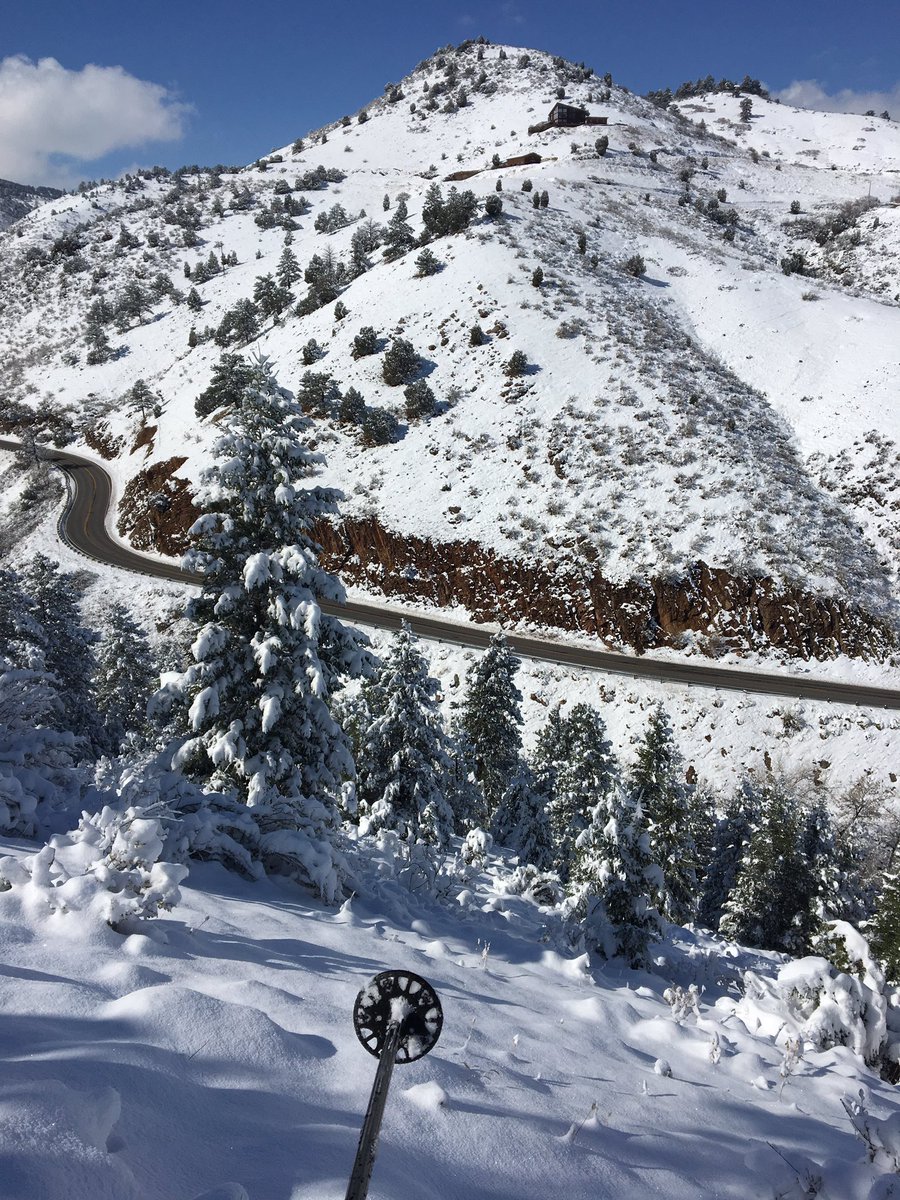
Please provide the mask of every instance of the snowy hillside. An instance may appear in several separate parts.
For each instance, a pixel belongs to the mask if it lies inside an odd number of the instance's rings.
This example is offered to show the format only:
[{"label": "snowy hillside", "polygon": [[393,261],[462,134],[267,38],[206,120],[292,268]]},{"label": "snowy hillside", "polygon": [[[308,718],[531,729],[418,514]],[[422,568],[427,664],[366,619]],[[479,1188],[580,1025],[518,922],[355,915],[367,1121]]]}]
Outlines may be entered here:
[{"label": "snowy hillside", "polygon": [[[343,1197],[376,1064],[355,1039],[350,1016],[356,994],[381,969],[401,968],[425,975],[444,1004],[444,1032],[430,1056],[395,1070],[371,1190],[371,1199],[520,1200],[559,1189],[574,1200],[662,1195],[674,1200],[819,1196],[824,1200],[884,1200],[895,1181],[897,1099],[849,1046],[814,1049],[816,1023],[799,1018],[773,998],[778,959],[680,931],[659,947],[652,974],[596,969],[561,949],[553,913],[511,889],[507,870],[458,867],[446,880],[447,902],[428,900],[412,875],[393,880],[390,854],[381,855],[382,882],[367,874],[360,894],[337,910],[321,908],[278,883],[245,884],[219,867],[196,866],[174,912],[127,934],[113,933],[95,911],[46,914],[47,888],[0,893],[0,997],[5,1100],[0,1115],[0,1189],[6,1200],[144,1200],[150,1196],[184,1200],[338,1200]],[[871,1162],[841,1103],[863,1099],[874,1142],[893,1148]],[[736,986],[749,968],[758,980],[742,1000]]]},{"label": "snowy hillside", "polygon": [[[579,629],[633,646],[681,645],[690,633],[701,651],[780,647],[789,654],[888,656],[898,622],[897,412],[894,397],[900,327],[894,254],[900,242],[892,164],[900,159],[900,126],[883,120],[857,151],[868,118],[797,112],[757,99],[749,131],[735,127],[735,96],[684,103],[684,117],[661,110],[586,70],[540,52],[471,44],[435,54],[371,105],[241,170],[126,180],[46,205],[0,244],[3,368],[6,393],[108,457],[126,498],[119,529],[144,548],[178,549],[189,513],[176,504],[162,543],[143,518],[154,496],[179,491],[172,479],[197,480],[217,431],[214,410],[194,412],[223,350],[270,355],[283,385],[297,390],[306,372],[327,373],[332,383],[310,402],[329,483],[341,488],[344,524],[330,557],[350,582],[416,599],[461,602],[477,613]],[[463,232],[430,240],[441,269],[418,277],[415,250],[384,260],[386,230],[405,200],[412,234],[421,236],[431,182],[474,192],[479,212]],[[402,386],[387,386],[383,355],[396,336],[410,341],[435,402],[431,413],[408,416]],[[260,278],[277,277],[286,247],[300,264],[289,284],[295,300],[274,316],[260,297],[250,328],[219,334],[226,314],[256,296]],[[398,420],[384,437],[366,438],[338,403],[350,388]],[[561,92],[609,125],[527,133],[545,117]],[[823,222],[870,192],[876,202],[820,246],[808,221]],[[99,302],[104,346],[88,366],[85,317]],[[354,339],[368,325],[378,337],[374,354],[354,356]],[[299,278],[316,256],[326,259],[327,286]],[[134,283],[148,295],[129,316],[120,301]],[[780,265],[799,249],[810,278]],[[514,350],[528,360],[522,375],[506,374]],[[526,154],[540,155],[539,164],[491,167]],[[486,216],[483,201],[500,197],[502,214]],[[131,390],[140,379],[153,395],[136,400]],[[639,255],[645,275],[622,270]],[[803,156],[805,139],[824,157]],[[480,580],[465,577],[474,555]]]}]

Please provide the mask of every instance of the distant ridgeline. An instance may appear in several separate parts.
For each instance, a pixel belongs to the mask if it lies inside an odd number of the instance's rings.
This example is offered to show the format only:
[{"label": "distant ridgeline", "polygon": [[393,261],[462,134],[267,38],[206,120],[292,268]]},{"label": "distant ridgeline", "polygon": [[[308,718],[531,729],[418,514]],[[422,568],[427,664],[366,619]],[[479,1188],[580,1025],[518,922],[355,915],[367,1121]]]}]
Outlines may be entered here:
[{"label": "distant ridgeline", "polygon": [[56,199],[63,195],[62,191],[48,187],[34,187],[0,179],[0,229],[5,229],[44,202]]},{"label": "distant ridgeline", "polygon": [[740,84],[724,78],[716,82],[711,74],[694,82],[685,81],[673,92],[669,88],[647,92],[645,98],[658,107],[665,109],[674,101],[687,99],[706,94],[717,93],[758,95],[763,98],[769,99],[769,92],[758,79],[753,79],[746,74]]}]

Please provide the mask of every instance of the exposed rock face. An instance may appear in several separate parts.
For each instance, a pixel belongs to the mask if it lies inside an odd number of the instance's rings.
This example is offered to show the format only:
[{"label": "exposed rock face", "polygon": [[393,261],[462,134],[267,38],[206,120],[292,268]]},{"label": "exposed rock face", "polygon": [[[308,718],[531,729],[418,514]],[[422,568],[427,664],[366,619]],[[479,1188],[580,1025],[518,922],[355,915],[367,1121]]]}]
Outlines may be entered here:
[{"label": "exposed rock face", "polygon": [[177,556],[185,552],[188,543],[187,531],[199,514],[199,509],[194,505],[189,483],[174,475],[186,460],[182,457],[174,457],[168,460],[151,465],[134,476],[125,487],[119,507],[118,532],[139,550],[155,550],[163,554]]},{"label": "exposed rock face", "polygon": [[527,620],[569,631],[582,631],[641,652],[649,648],[677,644],[687,632],[708,636],[710,654],[718,647],[736,649],[777,647],[796,657],[824,659],[842,653],[857,657],[883,656],[897,645],[894,631],[866,612],[763,578],[739,578],[699,561],[685,578],[610,582],[597,573],[554,566],[545,559],[523,560],[504,558],[470,540],[440,544],[386,530],[376,518],[346,520],[337,525],[321,521],[312,532],[323,548],[322,563],[349,583],[358,583],[407,600],[463,605],[476,620]]},{"label": "exposed rock face", "polygon": [[86,428],[84,432],[85,443],[107,461],[113,460],[122,451],[122,441],[113,436],[106,422],[98,421]]},{"label": "exposed rock face", "polygon": [[[777,648],[795,657],[825,659],[841,654],[882,658],[897,647],[896,632],[865,611],[788,586],[779,586],[770,578],[741,578],[699,561],[685,577],[611,582],[589,568],[556,567],[543,556],[532,560],[505,558],[473,541],[438,543],[385,529],[376,518],[348,519],[336,524],[322,519],[310,532],[322,547],[321,564],[344,580],[408,601],[464,606],[476,621],[529,621],[563,630],[584,632],[640,652],[654,647],[677,646],[686,633],[705,637],[707,651]],[[123,496],[117,529],[137,548],[178,556],[188,547],[187,530],[199,514],[187,482],[173,475],[186,460],[176,457],[143,470],[128,483]]]}]

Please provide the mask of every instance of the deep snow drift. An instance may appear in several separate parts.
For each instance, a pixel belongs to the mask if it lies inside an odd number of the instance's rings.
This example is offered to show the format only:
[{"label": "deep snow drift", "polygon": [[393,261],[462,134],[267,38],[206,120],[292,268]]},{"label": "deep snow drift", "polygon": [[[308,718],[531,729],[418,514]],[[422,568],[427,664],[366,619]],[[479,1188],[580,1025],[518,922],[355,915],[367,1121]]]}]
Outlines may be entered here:
[{"label": "deep snow drift", "polygon": [[[338,909],[324,908],[277,881],[247,885],[217,866],[195,866],[174,911],[126,937],[84,913],[45,914],[38,891],[0,893],[0,1056],[0,1192],[5,1200],[194,1200],[342,1200],[376,1063],[355,1039],[350,1017],[356,994],[378,970],[400,967],[425,975],[443,999],[442,1037],[429,1057],[395,1070],[371,1192],[372,1200],[538,1200],[552,1188],[576,1200],[663,1195],[673,1200],[817,1195],[837,1200],[892,1196],[884,1160],[871,1166],[840,1102],[863,1094],[871,1119],[898,1118],[896,1095],[847,1048],[792,1050],[797,1027],[763,1001],[738,1001],[736,982],[747,967],[771,979],[779,957],[729,947],[680,930],[659,946],[654,974],[595,969],[565,951],[554,915],[507,891],[508,866],[464,869],[444,881],[440,903],[423,888],[423,879],[384,854],[369,856],[359,894]],[[803,1192],[808,1176],[822,1176],[823,1191]]]}]

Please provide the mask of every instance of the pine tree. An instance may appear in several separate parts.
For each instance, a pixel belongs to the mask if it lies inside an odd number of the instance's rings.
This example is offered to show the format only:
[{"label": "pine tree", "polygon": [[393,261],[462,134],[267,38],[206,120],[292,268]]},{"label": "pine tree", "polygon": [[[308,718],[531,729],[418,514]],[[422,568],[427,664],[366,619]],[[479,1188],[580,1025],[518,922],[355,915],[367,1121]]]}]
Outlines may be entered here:
[{"label": "pine tree", "polygon": [[80,771],[74,764],[76,745],[72,733],[62,729],[63,715],[55,679],[39,667],[16,666],[0,653],[0,832],[34,838],[41,830],[45,818],[67,807],[76,819],[80,806]]},{"label": "pine tree", "polygon": [[858,924],[864,913],[863,890],[860,875],[860,858],[849,838],[839,847],[829,811],[819,803],[808,807],[802,815],[800,833],[799,860],[803,868],[795,883],[798,895],[798,914],[794,921],[792,937],[798,951],[808,953],[814,949],[818,939],[826,933],[829,923],[835,920],[848,920]]},{"label": "pine tree", "polygon": [[293,293],[287,288],[278,283],[272,275],[268,275],[257,277],[254,288],[254,303],[264,318],[271,317],[276,317],[290,305],[294,299]]},{"label": "pine tree", "polygon": [[522,864],[531,864],[541,870],[551,867],[555,861],[550,824],[545,808],[543,796],[536,786],[534,777],[528,765],[521,762],[502,796],[494,816],[491,831],[496,842],[515,851]]},{"label": "pine tree", "polygon": [[428,675],[428,667],[408,624],[404,622],[374,678],[363,687],[363,696],[371,719],[361,738],[358,765],[358,793],[365,831],[372,832],[389,827],[411,842],[420,840],[439,845],[445,844],[453,833],[453,814],[443,792],[443,779],[448,765],[437,699],[438,682]]},{"label": "pine tree", "polygon": [[420,277],[433,275],[439,272],[443,264],[429,248],[425,246],[415,259],[416,275]]},{"label": "pine tree", "polygon": [[253,301],[248,298],[241,299],[230,309],[226,311],[215,333],[215,342],[223,347],[233,343],[245,345],[259,336],[259,311]]},{"label": "pine tree", "polygon": [[93,647],[98,637],[83,624],[78,602],[80,594],[74,575],[60,572],[58,564],[40,553],[34,558],[26,575],[25,586],[34,603],[32,615],[43,631],[44,645],[44,668],[55,679],[62,712],[58,728],[72,732],[88,752],[96,752],[101,746],[101,725],[93,690],[93,677],[96,665]]},{"label": "pine tree", "polygon": [[488,817],[492,819],[502,797],[518,768],[521,748],[521,695],[514,681],[520,662],[510,650],[504,635],[500,633],[493,636],[485,653],[470,669],[467,675],[467,692],[461,715],[462,723],[475,750],[476,777],[482,787]]},{"label": "pine tree", "polygon": [[101,323],[89,320],[85,327],[85,341],[87,348],[86,365],[97,365],[107,362],[112,355],[109,339],[105,329]]},{"label": "pine tree", "polygon": [[385,383],[389,386],[398,386],[411,382],[421,369],[421,361],[413,346],[408,340],[399,337],[394,339],[382,358],[382,375]]},{"label": "pine tree", "polygon": [[276,271],[276,275],[279,285],[286,290],[290,290],[292,286],[302,278],[302,272],[297,259],[289,246],[285,246],[278,263]]},{"label": "pine tree", "polygon": [[354,337],[351,349],[351,358],[356,359],[374,354],[378,349],[378,337],[375,329],[370,326],[363,326]]},{"label": "pine tree", "polygon": [[475,750],[458,713],[452,720],[446,746],[448,758],[448,766],[445,778],[445,794],[454,816],[456,831],[462,833],[474,828],[486,829],[490,824],[485,806],[483,793],[476,777],[476,757]]},{"label": "pine tree", "polygon": [[681,925],[690,919],[697,906],[696,850],[692,826],[691,791],[683,781],[683,762],[675,744],[670,722],[664,708],[660,705],[652,711],[645,735],[638,749],[637,760],[630,776],[630,784],[635,802],[640,806],[648,823],[652,859],[661,869],[665,889],[657,899],[660,909],[668,920]]},{"label": "pine tree", "polygon": [[555,791],[559,771],[568,758],[571,749],[569,741],[569,724],[563,713],[562,707],[559,705],[551,711],[545,724],[538,733],[531,759],[536,783],[548,801]]},{"label": "pine tree", "polygon": [[346,266],[335,256],[331,247],[327,246],[322,253],[313,255],[304,273],[304,280],[309,286],[307,301],[308,309],[312,311],[336,300],[342,287],[346,281]]},{"label": "pine tree", "polygon": [[126,328],[134,321],[143,323],[145,313],[149,312],[152,307],[152,301],[148,292],[136,278],[126,284],[117,301],[117,314],[120,321]]},{"label": "pine tree", "polygon": [[701,923],[713,930],[718,930],[727,900],[734,887],[749,840],[755,816],[756,799],[751,789],[745,788],[738,791],[730,800],[722,817],[717,823],[714,835],[710,860],[706,867],[704,883],[698,914]]},{"label": "pine tree", "polygon": [[573,872],[573,915],[583,923],[585,940],[590,950],[608,959],[622,957],[634,968],[646,966],[648,945],[660,932],[660,918],[651,898],[661,887],[661,872],[651,861],[649,839],[641,811],[622,787],[614,787],[593,809],[589,826],[579,835]]},{"label": "pine tree", "polygon": [[564,882],[568,879],[575,856],[577,839],[590,823],[596,806],[616,787],[618,772],[611,746],[605,735],[605,726],[598,712],[585,703],[573,707],[569,715],[561,720],[564,725],[561,740],[565,755],[556,763],[553,786],[547,805],[553,844],[553,865]]},{"label": "pine tree", "polygon": [[39,619],[39,609],[33,597],[26,592],[24,582],[18,573],[8,569],[0,570],[0,652],[9,667],[42,673],[46,671],[45,662],[46,635]]},{"label": "pine tree", "polygon": [[803,894],[807,875],[801,852],[801,815],[794,799],[779,781],[769,781],[760,790],[757,810],[751,823],[749,839],[734,886],[729,894],[719,926],[720,933],[736,941],[766,949],[791,951],[797,946],[796,925],[808,906]]},{"label": "pine tree", "polygon": [[873,952],[883,966],[887,980],[894,985],[900,984],[900,874],[887,874],[876,904],[874,916],[865,924],[864,929]]},{"label": "pine tree", "polygon": [[341,398],[338,408],[338,418],[341,422],[358,426],[363,423],[366,413],[366,406],[364,398],[358,389],[350,386]]},{"label": "pine tree", "polygon": [[258,812],[263,859],[278,869],[287,870],[332,898],[339,885],[340,861],[335,849],[339,785],[354,772],[348,740],[329,714],[328,696],[340,674],[359,669],[357,641],[335,619],[323,615],[318,598],[340,599],[340,586],[319,565],[308,530],[317,516],[331,506],[331,494],[301,484],[322,462],[302,441],[309,427],[290,394],[279,386],[266,359],[253,362],[253,378],[224,420],[225,433],[214,446],[217,462],[204,473],[196,499],[204,511],[191,530],[193,547],[185,563],[204,577],[201,594],[188,604],[187,617],[199,628],[192,649],[194,662],[168,690],[184,701],[187,738],[176,761],[215,790],[230,791]]},{"label": "pine tree", "polygon": [[103,722],[103,740],[108,753],[117,754],[128,733],[141,733],[146,723],[148,701],[159,678],[146,634],[134,620],[126,607],[118,601],[113,601],[104,615],[104,632],[97,649],[97,666],[94,681],[98,709]]},{"label": "pine tree", "polygon": [[444,223],[444,202],[440,187],[437,183],[432,183],[426,192],[421,213],[423,225],[429,237],[438,237],[445,232]]},{"label": "pine tree", "polygon": [[233,352],[227,352],[222,354],[218,363],[214,366],[209,386],[200,395],[195,402],[195,411],[198,417],[205,417],[219,408],[236,406],[240,404],[247,388],[254,379],[255,370],[245,358]]},{"label": "pine tree", "polygon": [[390,220],[387,225],[384,238],[385,250],[385,258],[389,260],[397,258],[416,245],[416,238],[408,221],[408,211],[405,201],[400,199]]}]

